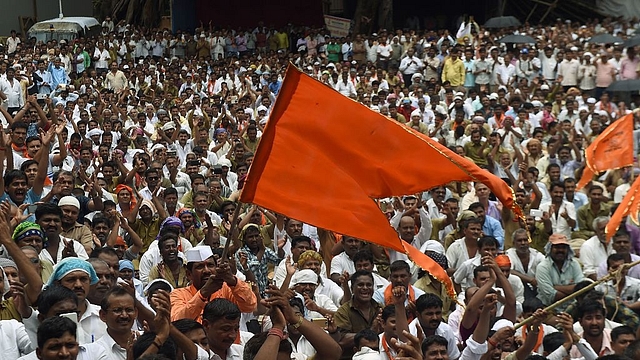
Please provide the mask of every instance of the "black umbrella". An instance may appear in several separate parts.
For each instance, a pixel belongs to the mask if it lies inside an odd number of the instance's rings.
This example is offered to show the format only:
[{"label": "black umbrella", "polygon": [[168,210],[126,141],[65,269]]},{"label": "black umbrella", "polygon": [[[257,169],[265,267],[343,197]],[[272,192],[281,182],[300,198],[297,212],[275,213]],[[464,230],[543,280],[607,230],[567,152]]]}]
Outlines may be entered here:
[{"label": "black umbrella", "polygon": [[523,35],[508,35],[498,40],[498,42],[503,43],[528,44],[532,44],[536,42],[535,39],[529,36]]},{"label": "black umbrella", "polygon": [[640,45],[640,36],[636,36],[634,37],[629,39],[625,41],[624,40],[623,46],[626,47],[632,47]]},{"label": "black umbrella", "polygon": [[588,43],[605,44],[610,44],[623,43],[624,40],[618,37],[608,34],[604,33],[606,34],[599,34],[595,35],[588,40],[587,41]]},{"label": "black umbrella", "polygon": [[620,80],[622,81],[617,81],[612,83],[607,89],[609,91],[636,91],[640,90],[640,80]]},{"label": "black umbrella", "polygon": [[516,18],[512,16],[503,16],[499,17],[490,18],[484,25],[484,27],[489,28],[497,28],[516,27],[520,26],[521,22]]}]

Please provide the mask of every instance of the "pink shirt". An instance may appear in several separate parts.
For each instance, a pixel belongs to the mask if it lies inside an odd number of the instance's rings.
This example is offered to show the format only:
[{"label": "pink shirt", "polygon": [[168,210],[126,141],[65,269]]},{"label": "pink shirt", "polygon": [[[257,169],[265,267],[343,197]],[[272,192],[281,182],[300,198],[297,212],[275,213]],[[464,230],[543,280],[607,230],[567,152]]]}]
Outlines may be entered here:
[{"label": "pink shirt", "polygon": [[621,80],[633,79],[637,79],[637,73],[636,71],[640,62],[640,57],[635,57],[632,59],[626,58],[622,60],[621,64],[620,77]]},{"label": "pink shirt", "polygon": [[599,59],[596,63],[596,87],[602,87],[606,88],[613,82],[613,78],[612,74],[615,70],[615,65],[611,62],[601,63]]}]

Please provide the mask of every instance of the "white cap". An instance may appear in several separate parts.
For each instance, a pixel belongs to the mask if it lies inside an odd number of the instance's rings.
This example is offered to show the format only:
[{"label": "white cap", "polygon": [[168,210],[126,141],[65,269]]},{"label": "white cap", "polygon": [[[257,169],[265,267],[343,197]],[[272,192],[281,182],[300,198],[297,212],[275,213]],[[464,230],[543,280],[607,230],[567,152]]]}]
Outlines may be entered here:
[{"label": "white cap", "polygon": [[297,272],[293,275],[291,281],[291,285],[294,286],[298,284],[313,284],[318,285],[318,275],[312,270],[308,269],[304,269]]},{"label": "white cap", "polygon": [[596,99],[592,97],[588,98],[586,102],[589,104],[594,104],[596,103]]},{"label": "white cap", "polygon": [[263,111],[267,112],[265,111],[268,111],[268,108],[266,106],[262,105],[261,105],[257,107],[257,112]]},{"label": "white cap", "polygon": [[503,328],[508,327],[514,327],[514,323],[509,320],[504,319],[500,319],[495,323],[491,329],[493,331],[497,331]]},{"label": "white cap", "polygon": [[187,259],[187,263],[192,262],[200,262],[204,261],[213,256],[213,253],[210,246],[197,246],[190,249],[185,252],[185,255]]},{"label": "white cap", "polygon": [[413,118],[415,116],[422,117],[422,114],[419,109],[417,109],[413,111],[410,116]]},{"label": "white cap", "polygon": [[94,128],[94,129],[88,131],[87,134],[88,137],[97,136],[99,136],[103,134],[103,131],[98,128]]},{"label": "white cap", "polygon": [[229,159],[223,158],[224,159],[220,159],[217,164],[223,167],[225,166],[231,169],[232,165]]},{"label": "white cap", "polygon": [[155,152],[157,150],[162,149],[166,149],[166,148],[163,144],[157,143],[159,144],[155,144],[151,149],[151,152]]},{"label": "white cap", "polygon": [[541,102],[537,100],[533,101],[530,103],[534,106],[532,107],[543,107],[543,106],[542,102]]},{"label": "white cap", "polygon": [[488,96],[489,100],[498,100],[499,97],[497,93],[492,93]]},{"label": "white cap", "polygon": [[435,240],[427,240],[423,245],[420,250],[421,252],[432,251],[440,253],[444,254],[445,250],[442,244],[439,242]]},{"label": "white cap", "polygon": [[578,47],[574,46],[570,48],[570,51],[575,52],[577,52],[579,50]]},{"label": "white cap", "polygon": [[540,89],[543,90],[548,90],[550,89],[548,85],[546,84],[544,84],[540,86]]},{"label": "white cap", "polygon": [[162,130],[164,131],[173,130],[171,129],[176,129],[176,126],[174,122],[172,121],[170,121],[168,122],[162,126]]},{"label": "white cap", "polygon": [[64,196],[59,200],[58,205],[59,207],[68,205],[76,207],[78,209],[80,209],[80,204],[78,200],[73,196]]}]

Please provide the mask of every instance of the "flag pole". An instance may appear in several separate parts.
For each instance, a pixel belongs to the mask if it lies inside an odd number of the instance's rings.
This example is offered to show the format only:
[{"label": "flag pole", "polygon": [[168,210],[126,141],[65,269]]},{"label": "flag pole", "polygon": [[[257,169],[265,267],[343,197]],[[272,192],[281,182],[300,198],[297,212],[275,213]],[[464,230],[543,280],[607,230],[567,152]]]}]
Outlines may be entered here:
[{"label": "flag pole", "polygon": [[[610,273],[598,280],[564,298],[559,300],[545,308],[544,311],[548,312],[565,303],[589,291],[595,287],[599,284],[605,282],[622,274],[622,271],[630,268],[639,264],[640,264],[640,260],[630,263],[623,264],[621,268],[612,273]],[[534,316],[530,316],[524,320],[519,323],[515,324],[514,329],[515,330],[528,324],[534,320]]]}]

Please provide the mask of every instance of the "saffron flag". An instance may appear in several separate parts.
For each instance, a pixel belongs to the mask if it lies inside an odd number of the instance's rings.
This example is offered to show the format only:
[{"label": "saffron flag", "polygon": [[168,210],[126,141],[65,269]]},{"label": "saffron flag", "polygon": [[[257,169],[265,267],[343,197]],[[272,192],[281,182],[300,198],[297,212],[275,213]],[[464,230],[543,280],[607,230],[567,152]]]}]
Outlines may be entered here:
[{"label": "saffron flag", "polygon": [[632,113],[617,120],[610,125],[599,135],[595,139],[585,150],[585,159],[586,165],[583,171],[583,175],[577,185],[577,190],[581,189],[591,181],[594,175],[607,170],[616,169],[632,165],[634,161],[633,144],[634,117]]},{"label": "saffron flag", "polygon": [[429,257],[413,249],[407,250],[397,234],[373,199],[412,194],[454,181],[478,181],[487,185],[505,206],[516,209],[516,215],[522,215],[514,204],[511,188],[499,178],[480,168],[471,161],[461,157],[435,141],[342,95],[318,81],[302,73],[295,66],[290,66],[262,137],[241,195],[241,201],[258,205],[313,225],[368,241],[410,255],[413,261],[431,274],[447,287],[450,296],[456,297],[452,282],[443,269]]},{"label": "saffron flag", "polygon": [[632,221],[638,225],[638,216],[640,209],[640,177],[637,177],[634,182],[607,224],[605,229],[606,237],[606,242],[608,243],[618,229],[623,219],[627,216],[631,216]]}]

